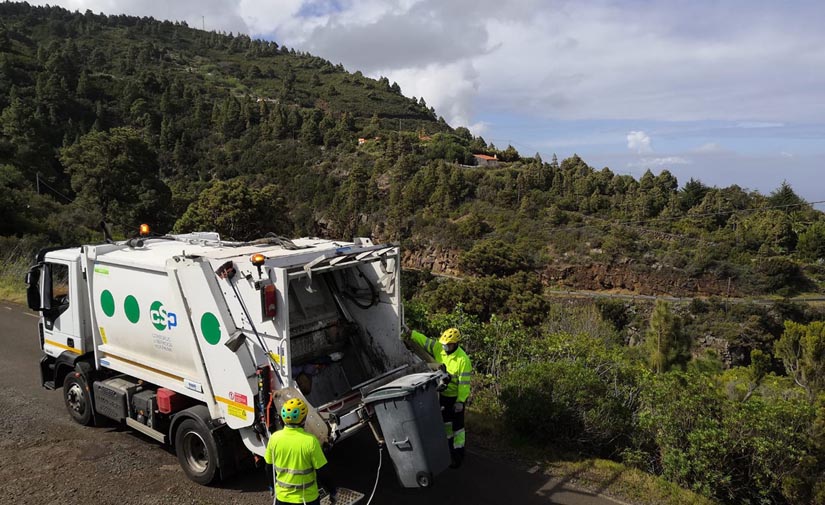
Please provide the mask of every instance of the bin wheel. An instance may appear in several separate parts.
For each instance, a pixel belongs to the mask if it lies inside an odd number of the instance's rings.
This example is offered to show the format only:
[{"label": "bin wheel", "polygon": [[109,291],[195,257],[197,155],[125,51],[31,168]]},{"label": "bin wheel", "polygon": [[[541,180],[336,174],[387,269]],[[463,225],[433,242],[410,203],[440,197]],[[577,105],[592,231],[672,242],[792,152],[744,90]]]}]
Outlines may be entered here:
[{"label": "bin wheel", "polygon": [[201,485],[208,485],[215,481],[219,474],[218,469],[218,449],[212,434],[198,422],[193,419],[186,419],[181,423],[176,432],[175,441],[175,448],[179,463],[188,478]]},{"label": "bin wheel", "polygon": [[92,409],[91,393],[83,376],[77,374],[73,372],[66,377],[64,383],[64,402],[69,413],[72,419],[79,424],[86,426],[93,425],[94,419]]},{"label": "bin wheel", "polygon": [[432,477],[430,473],[426,472],[419,472],[416,476],[416,480],[419,486],[423,488],[431,487],[432,483]]}]

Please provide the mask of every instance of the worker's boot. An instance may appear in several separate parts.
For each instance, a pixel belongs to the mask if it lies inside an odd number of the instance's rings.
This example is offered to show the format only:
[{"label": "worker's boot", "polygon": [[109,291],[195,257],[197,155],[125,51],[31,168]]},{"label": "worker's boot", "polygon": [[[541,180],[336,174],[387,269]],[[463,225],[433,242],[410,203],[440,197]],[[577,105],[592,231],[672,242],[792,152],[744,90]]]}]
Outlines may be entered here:
[{"label": "worker's boot", "polygon": [[464,458],[464,448],[451,449],[451,461],[450,468],[457,469],[462,465]]}]

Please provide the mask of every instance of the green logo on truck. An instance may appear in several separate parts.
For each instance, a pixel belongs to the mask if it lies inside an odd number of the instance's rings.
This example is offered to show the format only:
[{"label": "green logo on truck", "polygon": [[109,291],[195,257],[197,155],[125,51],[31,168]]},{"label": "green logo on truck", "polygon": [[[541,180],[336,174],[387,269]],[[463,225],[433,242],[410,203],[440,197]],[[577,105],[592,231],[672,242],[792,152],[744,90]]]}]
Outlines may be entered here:
[{"label": "green logo on truck", "polygon": [[160,301],[154,301],[150,307],[150,319],[154,327],[158,330],[171,329],[177,326],[177,318],[176,313],[168,312]]},{"label": "green logo on truck", "polygon": [[114,298],[111,292],[105,289],[101,294],[100,299],[101,308],[106,316],[111,317],[115,314],[115,303]]},{"label": "green logo on truck", "polygon": [[220,341],[221,335],[220,324],[217,318],[214,314],[207,312],[201,318],[201,331],[204,338],[210,345],[215,345]]},{"label": "green logo on truck", "polygon": [[131,323],[135,324],[139,321],[140,315],[140,310],[138,302],[134,296],[130,295],[125,298],[124,305],[124,310],[127,318]]}]

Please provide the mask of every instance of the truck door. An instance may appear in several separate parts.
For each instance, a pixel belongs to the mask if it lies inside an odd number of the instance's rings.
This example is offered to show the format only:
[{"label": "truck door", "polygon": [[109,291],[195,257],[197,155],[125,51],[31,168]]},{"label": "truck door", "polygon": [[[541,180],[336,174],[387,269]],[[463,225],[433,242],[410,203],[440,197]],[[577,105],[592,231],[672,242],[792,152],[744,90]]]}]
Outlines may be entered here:
[{"label": "truck door", "polygon": [[41,297],[43,304],[41,324],[43,324],[43,350],[46,354],[56,357],[66,351],[79,355],[85,353],[83,337],[81,333],[78,309],[82,303],[79,294],[76,263],[50,260],[43,265],[41,284]]}]

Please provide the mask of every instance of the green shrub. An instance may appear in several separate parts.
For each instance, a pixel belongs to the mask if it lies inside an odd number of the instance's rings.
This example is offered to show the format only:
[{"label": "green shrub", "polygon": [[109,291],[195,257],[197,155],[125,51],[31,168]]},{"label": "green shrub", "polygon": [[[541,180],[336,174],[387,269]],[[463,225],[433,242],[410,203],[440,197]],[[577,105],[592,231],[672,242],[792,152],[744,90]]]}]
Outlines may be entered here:
[{"label": "green shrub", "polygon": [[27,236],[22,238],[10,237],[0,237],[0,299],[22,303],[25,298],[25,285],[24,281],[25,275],[29,268],[34,262],[36,252],[41,248],[46,246],[45,237]]},{"label": "green shrub", "polygon": [[600,340],[584,335],[561,334],[548,337],[535,345],[534,361],[525,361],[503,378],[502,393],[505,421],[516,433],[539,443],[551,443],[589,453],[614,456],[630,445],[634,429],[634,414],[639,380],[642,370],[623,359],[619,350],[606,348]]},{"label": "green shrub", "polygon": [[757,264],[756,269],[761,278],[761,288],[769,292],[774,292],[784,296],[789,296],[809,288],[811,283],[804,275],[800,267],[796,262],[784,257],[771,257],[760,260]]},{"label": "green shrub", "polygon": [[527,257],[511,244],[500,240],[483,240],[478,242],[468,251],[462,254],[459,260],[459,264],[462,270],[472,274],[498,276],[508,276],[520,270],[524,270],[530,267]]},{"label": "green shrub", "polygon": [[700,493],[730,503],[770,503],[783,502],[793,497],[784,495],[784,489],[791,481],[808,482],[809,463],[813,456],[808,430],[814,418],[813,406],[796,398],[767,400],[754,396],[747,402],[730,401],[709,376],[672,372],[653,377],[646,385],[639,417],[640,427],[657,448],[654,457],[655,464],[666,478]]}]

